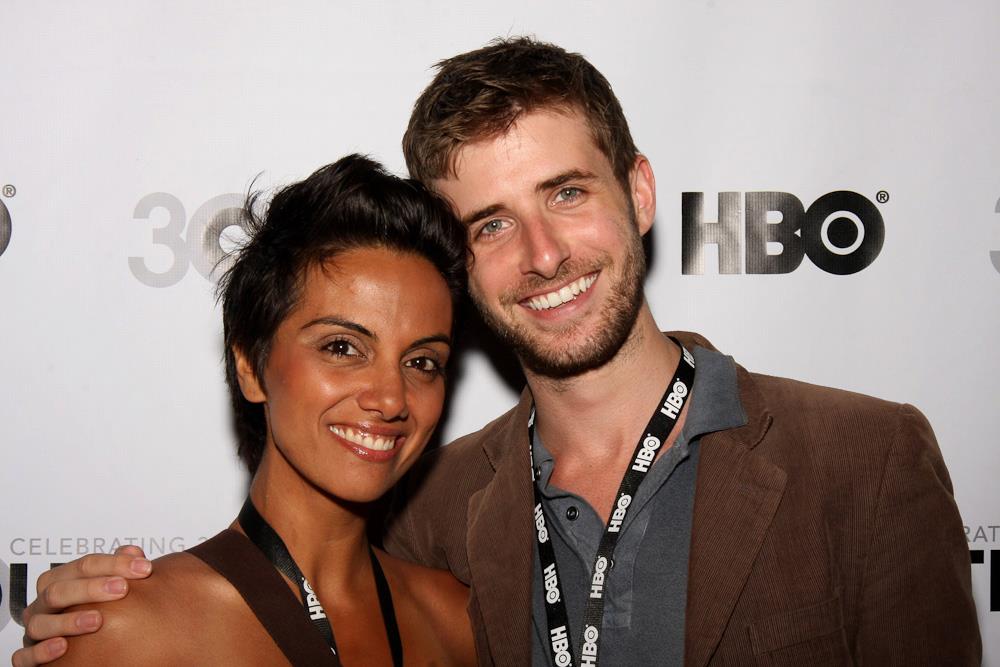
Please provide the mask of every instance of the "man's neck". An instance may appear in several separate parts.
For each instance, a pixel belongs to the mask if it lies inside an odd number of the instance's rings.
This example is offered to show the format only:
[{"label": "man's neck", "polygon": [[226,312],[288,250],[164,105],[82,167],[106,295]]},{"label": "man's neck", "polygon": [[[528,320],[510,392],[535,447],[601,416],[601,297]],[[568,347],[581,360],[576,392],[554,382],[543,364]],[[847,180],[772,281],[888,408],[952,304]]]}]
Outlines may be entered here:
[{"label": "man's neck", "polygon": [[552,379],[526,371],[526,377],[535,402],[537,431],[549,452],[558,459],[568,458],[610,462],[631,453],[643,428],[656,408],[680,357],[680,349],[659,332],[648,306],[644,303],[627,341],[609,362],[600,367],[567,379]]}]

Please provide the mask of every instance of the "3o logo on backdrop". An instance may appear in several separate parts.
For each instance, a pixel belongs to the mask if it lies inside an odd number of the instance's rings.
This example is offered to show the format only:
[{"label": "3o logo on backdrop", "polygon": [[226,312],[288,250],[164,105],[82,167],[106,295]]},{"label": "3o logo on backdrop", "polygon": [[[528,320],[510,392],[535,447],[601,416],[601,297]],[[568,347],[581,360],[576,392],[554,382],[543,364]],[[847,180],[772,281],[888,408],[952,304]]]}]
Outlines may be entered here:
[{"label": "3o logo on backdrop", "polygon": [[194,213],[188,222],[184,205],[176,196],[163,192],[147,194],[137,204],[132,217],[137,220],[150,220],[156,210],[165,210],[167,218],[166,224],[152,229],[152,244],[167,249],[171,257],[169,267],[162,271],[155,271],[149,268],[146,257],[129,256],[128,267],[137,280],[150,287],[169,287],[180,281],[186,274],[191,264],[206,279],[214,280],[224,272],[232,262],[226,260],[226,252],[221,242],[235,229],[245,230],[243,210],[245,195],[233,193],[219,195],[202,204]]},{"label": "3o logo on backdrop", "polygon": [[[784,274],[797,270],[805,255],[819,268],[828,273],[842,275],[857,273],[871,264],[880,253],[884,240],[884,222],[876,205],[860,194],[849,191],[834,191],[821,196],[807,210],[796,196],[783,192],[745,192],[745,213],[741,230],[741,210],[740,192],[719,192],[718,197],[718,221],[704,221],[702,192],[682,192],[682,274],[704,274],[705,245],[717,244],[719,274]],[[888,193],[880,191],[876,197],[880,203],[888,202]],[[777,214],[778,219],[769,219],[769,214]],[[745,255],[742,247],[745,230]]]},{"label": "3o logo on backdrop", "polygon": [[[990,252],[991,262],[998,273],[1000,273],[1000,251],[994,250]],[[995,205],[994,212],[1000,214],[1000,199],[998,199]],[[2,252],[2,239],[0,239],[0,252]]]},{"label": "3o logo on backdrop", "polygon": [[[12,232],[12,221],[10,213],[7,207],[1,199],[0,202],[0,256],[2,256],[9,244]],[[2,190],[4,197],[13,197],[17,190],[11,185],[5,185]]]}]

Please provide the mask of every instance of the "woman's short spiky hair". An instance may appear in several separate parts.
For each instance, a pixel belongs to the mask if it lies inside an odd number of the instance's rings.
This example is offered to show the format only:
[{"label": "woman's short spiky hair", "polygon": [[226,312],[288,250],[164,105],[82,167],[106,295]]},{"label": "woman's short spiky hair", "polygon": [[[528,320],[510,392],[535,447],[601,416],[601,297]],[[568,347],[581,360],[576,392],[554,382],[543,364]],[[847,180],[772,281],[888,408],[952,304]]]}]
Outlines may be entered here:
[{"label": "woman's short spiky hair", "polygon": [[234,350],[240,350],[248,359],[261,383],[275,331],[297,304],[307,269],[334,260],[339,253],[360,248],[379,247],[411,253],[429,260],[441,274],[451,290],[454,302],[462,297],[465,283],[465,234],[446,203],[418,182],[389,175],[379,164],[363,156],[350,155],[320,169],[306,179],[281,189],[273,198],[263,218],[254,213],[256,195],[249,196],[245,210],[249,241],[239,250],[234,264],[221,279],[217,292],[223,307],[226,377],[232,403],[238,440],[238,453],[251,472],[255,472],[263,453],[267,431],[263,406],[245,400],[239,385]]},{"label": "woman's short spiky hair", "polygon": [[438,73],[416,101],[403,141],[403,149],[410,176],[426,183],[453,176],[456,153],[465,143],[502,135],[516,122],[520,115],[541,109],[576,110],[583,114],[597,146],[610,162],[617,179],[627,192],[631,170],[638,153],[620,104],[604,76],[581,55],[526,37],[496,39],[483,48],[446,59],[437,64]]}]

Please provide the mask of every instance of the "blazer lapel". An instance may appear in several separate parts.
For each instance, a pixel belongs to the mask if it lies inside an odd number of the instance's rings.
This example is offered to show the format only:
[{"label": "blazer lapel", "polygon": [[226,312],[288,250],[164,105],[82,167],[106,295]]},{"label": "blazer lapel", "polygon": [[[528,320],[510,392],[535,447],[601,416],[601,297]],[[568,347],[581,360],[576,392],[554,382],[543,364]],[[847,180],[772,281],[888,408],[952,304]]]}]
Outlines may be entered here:
[{"label": "blazer lapel", "polygon": [[498,431],[495,438],[483,444],[484,450],[496,472],[491,482],[471,497],[468,506],[467,546],[472,585],[483,619],[492,659],[495,665],[523,666],[531,663],[531,598],[533,577],[532,502],[527,433],[527,421],[532,405],[530,394],[525,389],[520,403],[506,423]]},{"label": "blazer lapel", "polygon": [[[743,406],[748,416],[747,426],[705,436],[701,447],[692,530],[686,622],[685,663],[688,667],[705,667],[718,645],[784,491],[785,472],[752,453],[771,424],[771,417],[749,374],[738,366],[738,378]],[[531,602],[534,555],[531,481],[528,466],[527,420],[533,403],[526,388],[519,404],[492,439],[483,443],[484,452],[496,472],[490,483],[469,498],[467,545],[472,585],[483,620],[493,664],[520,667],[531,663]],[[685,344],[712,347],[704,338],[684,332],[675,333]]]},{"label": "blazer lapel", "polygon": [[748,416],[748,423],[740,428],[707,435],[703,438],[699,460],[689,562],[689,577],[686,613],[685,666],[702,667],[708,663],[720,641],[782,496],[786,479],[785,471],[754,454],[754,448],[764,436],[772,420],[749,374],[738,367],[738,380],[744,409]]}]

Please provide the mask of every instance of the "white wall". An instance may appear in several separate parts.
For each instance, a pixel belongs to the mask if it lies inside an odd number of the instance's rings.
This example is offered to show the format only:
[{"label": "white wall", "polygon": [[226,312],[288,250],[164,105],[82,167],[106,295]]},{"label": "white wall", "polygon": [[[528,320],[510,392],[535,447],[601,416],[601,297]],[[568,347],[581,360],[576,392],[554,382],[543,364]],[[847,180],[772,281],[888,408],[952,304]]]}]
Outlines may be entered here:
[{"label": "white wall", "polygon": [[[300,3],[294,8],[271,2],[169,3],[4,3],[0,43],[0,185],[4,187],[0,211],[0,285],[0,428],[5,462],[0,468],[0,654],[19,646],[21,628],[10,619],[8,603],[41,569],[119,540],[144,542],[151,556],[190,545],[226,524],[238,510],[246,480],[234,457],[220,366],[220,324],[210,282],[197,271],[212,262],[197,242],[171,250],[153,235],[169,221],[189,237],[232,201],[259,172],[265,188],[298,179],[347,152],[368,152],[402,173],[399,140],[413,100],[431,76],[430,64],[500,35],[529,33],[585,54],[610,79],[657,174],[659,203],[648,293],[661,326],[698,330],[749,368],[915,403],[934,424],[974,548],[986,556],[973,572],[988,664],[1000,664],[1000,612],[990,612],[990,551],[1000,551],[1000,460],[997,456],[1000,293],[1000,247],[1000,88],[998,84],[1000,5],[991,1],[890,3],[865,1],[728,3],[705,0],[667,3],[515,2],[473,9],[458,3]],[[825,273],[806,258],[795,272],[775,275],[719,275],[711,252],[703,275],[681,274],[681,192],[704,192],[706,219],[715,219],[717,192],[790,192],[807,207],[824,193],[851,190],[874,202],[886,227],[884,246],[869,267],[848,276]],[[444,435],[448,439],[476,428],[516,400],[480,353],[466,360]]]}]

